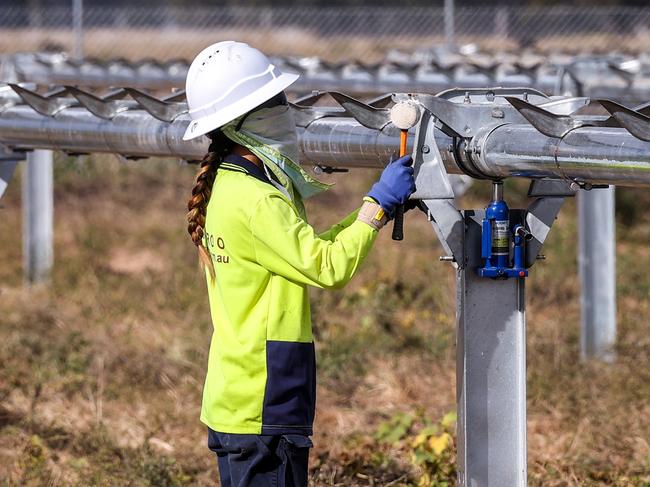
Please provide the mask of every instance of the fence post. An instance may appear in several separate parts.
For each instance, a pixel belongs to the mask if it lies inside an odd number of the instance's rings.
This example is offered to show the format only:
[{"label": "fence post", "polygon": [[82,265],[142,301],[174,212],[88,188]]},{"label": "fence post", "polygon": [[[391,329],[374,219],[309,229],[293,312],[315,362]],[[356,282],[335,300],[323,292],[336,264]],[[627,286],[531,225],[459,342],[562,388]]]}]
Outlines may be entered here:
[{"label": "fence post", "polygon": [[43,11],[43,7],[42,3],[38,0],[30,0],[25,2],[28,9],[27,15],[29,28],[34,29],[39,29],[43,27],[42,15]]},{"label": "fence post", "polygon": [[444,11],[445,33],[445,39],[446,47],[450,49],[454,47],[455,43],[455,36],[454,13],[454,0],[444,0]]},{"label": "fence post", "polygon": [[72,10],[72,14],[74,38],[74,50],[73,55],[76,60],[82,60],[84,56],[83,49],[83,0],[73,0]]},{"label": "fence post", "polygon": [[509,11],[508,7],[501,6],[496,8],[496,13],[494,17],[494,31],[497,37],[505,41],[509,36]]},{"label": "fence post", "polygon": [[615,361],[614,347],[616,340],[616,256],[615,219],[615,189],[612,185],[608,188],[589,191],[580,191],[577,200],[578,206],[579,244],[578,261],[581,286],[581,359],[596,358],[608,362]]},{"label": "fence post", "polygon": [[53,152],[49,150],[35,150],[28,153],[23,172],[22,200],[23,210],[23,251],[25,280],[29,284],[48,282],[53,262]]}]

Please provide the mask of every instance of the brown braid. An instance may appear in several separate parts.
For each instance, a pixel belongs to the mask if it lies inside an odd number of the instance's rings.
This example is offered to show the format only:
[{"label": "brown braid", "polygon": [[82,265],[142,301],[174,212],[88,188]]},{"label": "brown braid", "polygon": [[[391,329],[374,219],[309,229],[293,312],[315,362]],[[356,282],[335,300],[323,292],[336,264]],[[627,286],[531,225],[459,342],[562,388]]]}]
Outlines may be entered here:
[{"label": "brown braid", "polygon": [[205,226],[207,209],[218,168],[224,156],[231,151],[233,144],[219,131],[208,135],[212,142],[208,152],[200,163],[200,169],[196,179],[196,183],[192,190],[192,195],[189,200],[187,217],[188,225],[187,229],[192,240],[198,249],[199,260],[203,268],[207,268],[213,280],[215,276],[215,269],[209,253],[203,243],[204,230]]}]

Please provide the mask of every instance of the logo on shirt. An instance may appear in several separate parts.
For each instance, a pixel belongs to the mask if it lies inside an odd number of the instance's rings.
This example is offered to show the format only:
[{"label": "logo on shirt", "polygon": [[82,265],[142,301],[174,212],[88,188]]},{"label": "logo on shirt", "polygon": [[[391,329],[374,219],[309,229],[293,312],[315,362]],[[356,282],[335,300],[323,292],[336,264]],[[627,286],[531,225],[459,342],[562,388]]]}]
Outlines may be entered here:
[{"label": "logo on shirt", "polygon": [[219,237],[204,231],[204,241],[214,263],[230,263],[230,256],[225,255],[225,242],[222,237]]}]

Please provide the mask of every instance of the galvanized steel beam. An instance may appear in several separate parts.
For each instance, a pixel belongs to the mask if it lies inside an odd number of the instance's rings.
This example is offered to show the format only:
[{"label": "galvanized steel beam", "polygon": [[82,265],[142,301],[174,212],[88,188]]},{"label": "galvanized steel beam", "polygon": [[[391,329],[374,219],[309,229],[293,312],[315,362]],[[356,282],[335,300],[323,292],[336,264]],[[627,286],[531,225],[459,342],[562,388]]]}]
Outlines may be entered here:
[{"label": "galvanized steel beam", "polygon": [[[634,110],[616,105],[633,117],[586,116],[557,114],[563,110],[574,110],[584,104],[584,98],[548,98],[531,90],[520,90],[519,96],[512,90],[449,91],[436,96],[415,94],[409,97],[434,118],[436,127],[434,138],[447,172],[493,179],[512,177],[566,179],[579,185],[612,184],[627,186],[650,186],[650,120],[647,106]],[[181,101],[133,98],[133,90],[123,90],[101,97],[73,88],[66,90],[55,89],[44,95],[18,87],[0,89],[0,144],[15,149],[57,149],[72,153],[108,152],[120,154],[128,158],[156,156],[195,160],[201,158],[207,147],[206,139],[183,141],[181,136],[190,120]],[[323,167],[381,167],[398,146],[398,130],[389,122],[386,108],[377,108],[336,95],[339,107],[315,107],[306,103],[294,105],[299,126],[299,141],[304,160]],[[159,108],[175,106],[169,115],[160,114]],[[386,118],[381,127],[368,128]]]}]

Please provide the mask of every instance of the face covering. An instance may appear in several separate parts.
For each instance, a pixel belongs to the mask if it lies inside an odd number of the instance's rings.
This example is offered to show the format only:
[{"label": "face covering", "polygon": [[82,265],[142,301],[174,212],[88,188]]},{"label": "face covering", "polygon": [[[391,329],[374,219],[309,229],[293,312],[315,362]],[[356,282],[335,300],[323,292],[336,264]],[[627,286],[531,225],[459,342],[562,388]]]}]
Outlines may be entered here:
[{"label": "face covering", "polygon": [[244,121],[240,129],[236,130],[241,117],[227,124],[220,129],[231,140],[247,148],[261,160],[277,179],[290,197],[296,203],[296,191],[303,200],[329,189],[330,185],[321,182],[313,178],[302,169],[299,164],[299,152],[294,119],[290,107],[286,105],[279,105],[271,108],[264,108],[249,114]]}]

